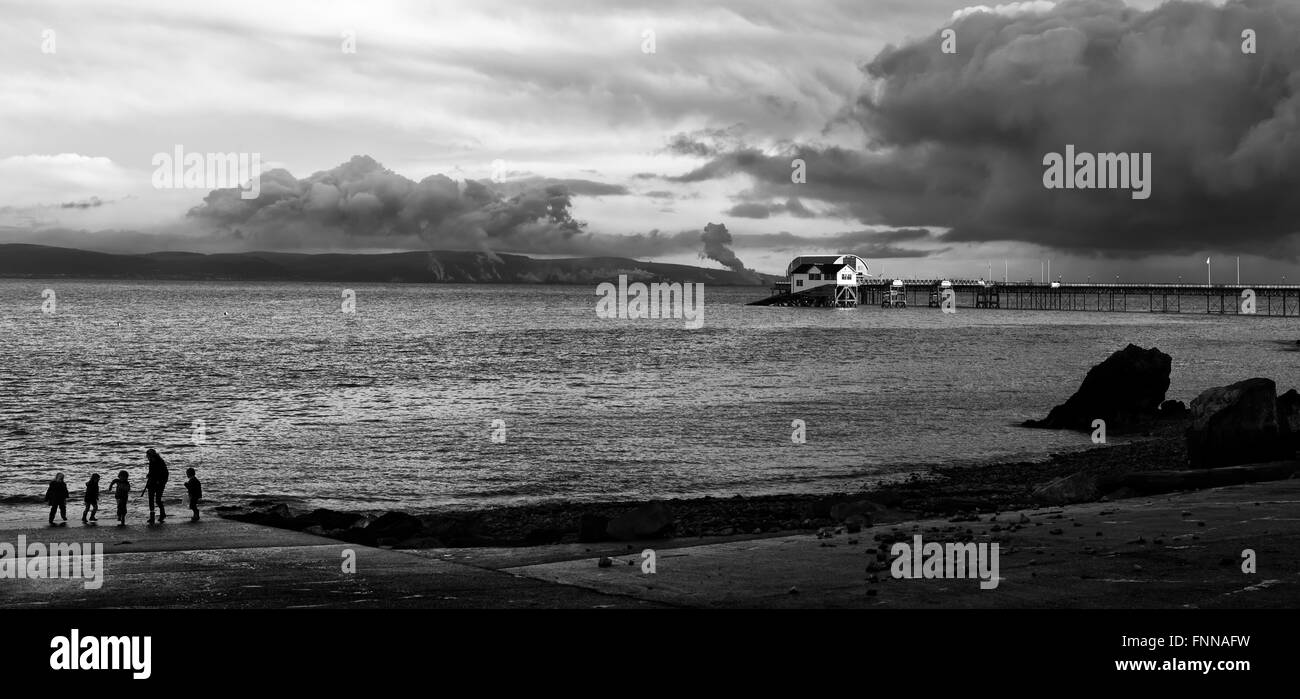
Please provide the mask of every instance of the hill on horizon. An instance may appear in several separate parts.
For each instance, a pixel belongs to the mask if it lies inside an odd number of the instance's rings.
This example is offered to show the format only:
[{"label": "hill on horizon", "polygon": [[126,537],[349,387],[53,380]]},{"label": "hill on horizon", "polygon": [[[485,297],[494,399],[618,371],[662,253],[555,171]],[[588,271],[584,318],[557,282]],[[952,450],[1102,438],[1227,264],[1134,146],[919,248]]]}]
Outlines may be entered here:
[{"label": "hill on horizon", "polygon": [[616,280],[623,273],[632,281],[696,282],[726,286],[764,286],[780,279],[772,275],[611,257],[538,259],[522,255],[467,251],[421,251],[386,253],[299,253],[265,252],[220,253],[164,252],[117,254],[41,245],[12,243],[0,245],[0,278],[67,278],[208,281],[303,281],[403,283],[491,283],[582,284]]}]

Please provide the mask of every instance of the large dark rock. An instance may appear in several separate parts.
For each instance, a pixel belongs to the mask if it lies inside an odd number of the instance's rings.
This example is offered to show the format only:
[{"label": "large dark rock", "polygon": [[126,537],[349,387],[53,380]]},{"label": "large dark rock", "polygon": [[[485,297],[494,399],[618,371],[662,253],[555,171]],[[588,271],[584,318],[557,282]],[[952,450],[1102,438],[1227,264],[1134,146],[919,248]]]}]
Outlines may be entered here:
[{"label": "large dark rock", "polygon": [[1107,433],[1121,433],[1138,429],[1147,421],[1155,417],[1170,385],[1171,357],[1155,348],[1144,349],[1131,344],[1090,369],[1077,392],[1064,403],[1053,408],[1045,419],[1025,421],[1024,426],[1053,429],[1067,429],[1091,432],[1094,419],[1105,420]]},{"label": "large dark rock", "polygon": [[1293,389],[1279,396],[1277,402],[1277,417],[1279,429],[1284,449],[1294,455],[1300,448],[1300,393]]},{"label": "large dark rock", "polygon": [[613,518],[607,526],[607,534],[616,540],[628,541],[663,537],[671,534],[673,527],[673,517],[663,502],[652,502]]},{"label": "large dark rock", "polygon": [[1278,399],[1274,382],[1266,378],[1252,378],[1224,387],[1210,388],[1200,394],[1191,404],[1192,423],[1185,434],[1189,461],[1194,469],[1271,461],[1288,457],[1277,420]]},{"label": "large dark rock", "polygon": [[1174,400],[1166,400],[1160,405],[1159,412],[1161,418],[1179,418],[1186,417],[1188,413],[1188,408],[1182,401]]}]

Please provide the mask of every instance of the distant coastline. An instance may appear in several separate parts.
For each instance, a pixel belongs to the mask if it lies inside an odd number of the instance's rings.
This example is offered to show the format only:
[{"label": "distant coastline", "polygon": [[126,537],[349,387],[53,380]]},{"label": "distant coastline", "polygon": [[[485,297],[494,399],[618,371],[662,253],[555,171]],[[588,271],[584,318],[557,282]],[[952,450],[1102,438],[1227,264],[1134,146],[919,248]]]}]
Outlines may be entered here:
[{"label": "distant coastline", "polygon": [[118,254],[30,244],[0,244],[0,278],[66,278],[170,281],[329,282],[390,283],[587,284],[610,280],[626,274],[633,281],[695,282],[723,286],[766,286],[778,279],[773,275],[608,257],[541,259],[521,255],[471,251],[420,251],[370,254],[352,253],[325,253],[317,254],[266,252],[219,253],[165,252]]}]

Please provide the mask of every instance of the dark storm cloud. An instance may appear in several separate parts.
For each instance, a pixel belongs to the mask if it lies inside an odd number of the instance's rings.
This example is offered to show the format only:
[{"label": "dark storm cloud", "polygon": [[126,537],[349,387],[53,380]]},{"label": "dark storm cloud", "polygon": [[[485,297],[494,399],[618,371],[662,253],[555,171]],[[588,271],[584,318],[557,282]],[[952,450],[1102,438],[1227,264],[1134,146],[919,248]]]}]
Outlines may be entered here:
[{"label": "dark storm cloud", "polygon": [[[1237,0],[1220,7],[1175,1],[1149,11],[1133,10],[1118,0],[1070,0],[1044,12],[1008,15],[983,12],[967,14],[954,22],[957,54],[942,54],[940,30],[916,42],[886,48],[863,68],[873,84],[854,103],[852,113],[869,138],[861,149],[794,145],[774,151],[742,146],[718,152],[708,163],[674,180],[691,183],[745,172],[756,180],[755,193],[774,198],[792,196],[827,202],[839,213],[868,224],[950,227],[946,242],[1027,241],[1084,253],[1178,252],[1225,246],[1243,252],[1285,249],[1293,256],[1300,207],[1300,65],[1300,4],[1284,0]],[[1044,155],[1064,152],[1067,144],[1088,153],[1152,153],[1151,198],[1132,199],[1130,190],[1044,189]],[[791,160],[806,160],[807,183],[791,184]],[[673,139],[676,152],[691,152],[691,141],[711,146],[706,135]],[[1257,54],[1242,54],[1242,30],[1257,33]]]},{"label": "dark storm cloud", "polygon": [[768,218],[771,214],[769,205],[756,202],[746,202],[737,204],[726,211],[727,215],[737,217],[759,219]]},{"label": "dark storm cloud", "polygon": [[726,214],[737,217],[761,219],[771,216],[785,213],[800,218],[814,218],[816,214],[803,205],[798,199],[791,197],[783,203],[770,203],[750,201],[742,202],[730,208]]},{"label": "dark storm cloud", "polygon": [[677,155],[701,157],[715,156],[721,153],[733,150],[742,145],[745,131],[743,125],[737,124],[727,128],[715,128],[703,129],[688,133],[676,134],[669,138],[665,151]]},{"label": "dark storm cloud", "polygon": [[928,257],[945,252],[951,248],[943,248],[935,250],[920,250],[900,247],[888,244],[872,244],[855,247],[840,248],[866,259],[918,258]]},{"label": "dark storm cloud", "polygon": [[928,248],[906,248],[897,246],[898,243],[935,243],[940,240],[924,229],[898,229],[881,231],[866,230],[837,233],[829,236],[802,236],[783,231],[775,234],[750,234],[733,236],[736,244],[747,249],[752,248],[791,252],[800,255],[808,250],[816,250],[854,253],[867,258],[924,257],[947,251],[950,247]]}]

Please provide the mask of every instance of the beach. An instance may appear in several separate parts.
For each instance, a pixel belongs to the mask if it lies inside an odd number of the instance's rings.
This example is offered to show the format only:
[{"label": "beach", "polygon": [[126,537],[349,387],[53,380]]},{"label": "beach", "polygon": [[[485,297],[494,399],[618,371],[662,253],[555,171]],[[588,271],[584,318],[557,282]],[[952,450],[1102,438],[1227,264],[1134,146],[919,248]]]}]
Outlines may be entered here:
[{"label": "beach", "polygon": [[[1049,608],[1288,607],[1300,602],[1300,520],[1292,516],[1300,495],[1300,477],[1278,478],[1221,487],[1059,504],[1044,503],[1040,485],[1077,472],[1122,479],[1124,473],[1165,469],[1182,463],[1179,421],[1171,421],[1129,443],[1057,455],[1045,461],[953,468],[876,490],[832,496],[800,495],[669,500],[674,530],[649,540],[578,542],[581,517],[626,512],[645,503],[565,503],[415,516],[422,528],[406,537],[359,543],[343,530],[324,537],[320,525],[280,504],[259,503],[193,524],[178,517],[163,525],[36,527],[44,513],[38,508],[8,508],[0,520],[0,541],[93,541],[104,544],[103,586],[90,591],[77,579],[9,580],[2,607],[327,608],[629,608],[684,607],[804,608]],[[891,571],[893,545],[916,541],[998,544],[1001,559],[993,589],[973,578],[897,578]],[[333,513],[369,524],[393,515]],[[1243,572],[1245,550],[1253,551],[1257,569]],[[872,504],[855,510],[836,507],[844,502]],[[1300,471],[1300,462],[1286,462],[1281,470]],[[647,572],[647,551],[653,552],[653,573]]]},{"label": "beach", "polygon": [[[1300,601],[1300,520],[1293,516],[1300,494],[1300,479],[1294,478],[1145,498],[1009,511],[957,522],[950,518],[909,519],[865,528],[859,533],[817,532],[519,547],[392,549],[351,544],[301,532],[222,519],[123,528],[37,527],[11,508],[0,521],[0,542],[24,535],[50,542],[93,539],[105,543],[104,586],[86,591],[80,580],[7,580],[4,608],[643,608],[670,607],[827,608],[1288,608]],[[1002,555],[997,588],[984,590],[975,579],[895,579],[884,569],[869,570],[889,540],[905,540],[917,535],[933,540],[998,541]],[[1242,552],[1250,548],[1259,558],[1256,572],[1244,573]],[[644,550],[655,551],[656,572],[643,573]],[[355,555],[355,572],[343,571],[349,551]],[[1023,520],[1028,522],[1009,532],[1004,524]]]}]

